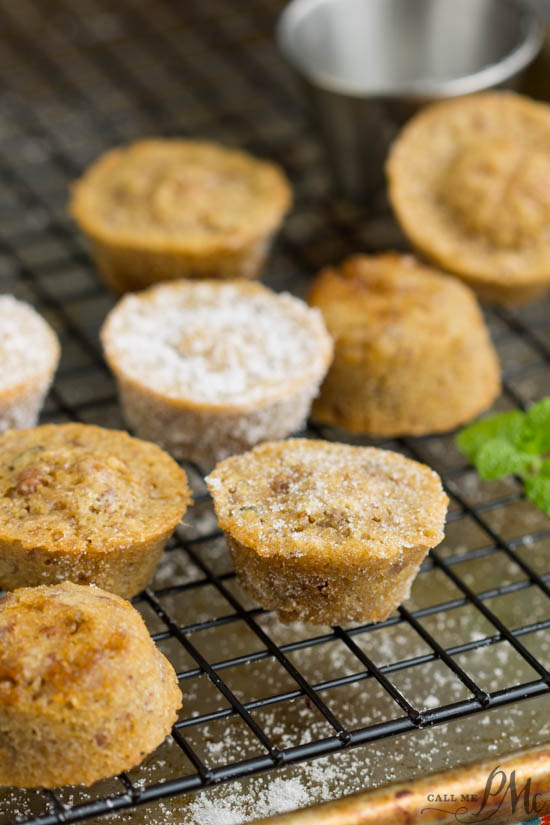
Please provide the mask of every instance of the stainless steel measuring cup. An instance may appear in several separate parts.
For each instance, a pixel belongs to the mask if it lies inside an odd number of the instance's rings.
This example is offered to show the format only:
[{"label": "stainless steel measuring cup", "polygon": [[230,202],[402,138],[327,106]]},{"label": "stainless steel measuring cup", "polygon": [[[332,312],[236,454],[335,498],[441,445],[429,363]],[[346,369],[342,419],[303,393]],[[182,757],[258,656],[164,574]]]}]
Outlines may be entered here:
[{"label": "stainless steel measuring cup", "polygon": [[279,18],[277,37],[281,51],[305,82],[323,134],[336,182],[349,197],[362,198],[374,192],[383,183],[383,165],[389,144],[400,126],[420,105],[434,100],[497,87],[514,87],[524,69],[536,55],[542,43],[542,27],[534,7],[521,0],[292,0]]}]

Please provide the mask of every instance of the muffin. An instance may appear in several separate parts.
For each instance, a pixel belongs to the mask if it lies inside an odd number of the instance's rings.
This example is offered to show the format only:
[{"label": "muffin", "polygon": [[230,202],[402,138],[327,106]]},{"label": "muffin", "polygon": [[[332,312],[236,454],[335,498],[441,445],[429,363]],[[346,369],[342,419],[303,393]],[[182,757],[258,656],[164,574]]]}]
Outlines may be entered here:
[{"label": "muffin", "polygon": [[310,293],[310,303],[322,311],[327,327],[335,342],[334,359],[312,413],[318,421],[350,430],[380,436],[416,435],[449,430],[471,419],[490,406],[500,391],[499,363],[475,297],[469,288],[455,279],[420,265],[413,257],[389,253],[375,256],[357,255],[346,259],[339,268],[326,268],[317,276]]},{"label": "muffin", "polygon": [[92,583],[128,598],[142,590],[152,577],[167,540],[184,514],[191,497],[184,471],[156,446],[131,437],[125,433],[74,423],[67,423],[5,433],[0,439],[0,589],[9,590],[26,585],[53,584],[67,579],[79,583]]},{"label": "muffin", "polygon": [[182,281],[154,287],[136,295],[125,296],[108,316],[101,333],[106,360],[116,377],[125,418],[135,434],[159,444],[173,455],[209,469],[216,461],[246,449],[263,440],[281,438],[302,427],[332,355],[332,345],[319,312],[289,294],[276,294],[260,284],[248,282]]},{"label": "muffin", "polygon": [[483,300],[505,305],[519,304],[536,298],[550,287],[550,107],[509,92],[490,92],[436,103],[421,111],[406,126],[394,144],[387,165],[390,199],[401,226],[415,247],[445,269],[461,277],[475,289]]},{"label": "muffin", "polygon": [[57,585],[20,589],[0,599],[0,785],[49,788],[70,784],[90,784],[136,766],[165,739],[176,719],[181,702],[181,694],[175,672],[169,662],[156,648],[139,613],[126,601],[101,589],[67,582]]},{"label": "muffin", "polygon": [[205,141],[178,139],[147,139],[112,150],[101,156],[73,187],[70,208],[73,217],[90,240],[96,263],[107,284],[118,293],[140,289],[159,281],[195,277],[224,278],[252,278],[257,276],[264,262],[272,239],[291,203],[291,189],[283,172],[275,164],[257,159],[247,153]]},{"label": "muffin", "polygon": [[58,364],[60,355],[60,348],[56,334],[46,322],[31,306],[8,295],[0,295],[0,433],[12,428],[30,427],[35,425]]},{"label": "muffin", "polygon": [[265,608],[275,610],[283,623],[296,619],[317,624],[382,621],[409,595],[411,584],[427,551],[441,541],[448,500],[437,474],[425,466],[391,451],[304,439],[292,439],[281,442],[265,443],[244,454],[225,460],[206,478],[220,526],[225,532],[238,578],[243,590]]}]

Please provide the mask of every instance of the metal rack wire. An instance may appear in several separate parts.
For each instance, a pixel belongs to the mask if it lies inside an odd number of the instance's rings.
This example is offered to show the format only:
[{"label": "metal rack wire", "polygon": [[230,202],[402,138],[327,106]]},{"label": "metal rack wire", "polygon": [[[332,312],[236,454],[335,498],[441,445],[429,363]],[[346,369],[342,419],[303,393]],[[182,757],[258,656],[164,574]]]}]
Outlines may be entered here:
[{"label": "metal rack wire", "polygon": [[[167,1],[126,0],[115,9],[105,0],[4,3],[0,5],[0,289],[30,300],[58,329],[63,343],[63,360],[43,420],[75,420],[120,426],[113,382],[98,351],[97,327],[113,302],[98,281],[89,259],[65,212],[66,187],[89,161],[109,146],[145,134],[199,134],[237,144],[282,162],[297,186],[297,207],[269,264],[268,283],[300,292],[317,266],[355,251],[403,244],[382,198],[365,212],[335,200],[298,95],[270,40],[280,1],[258,0],[254,3],[212,0],[185,6]],[[184,758],[181,771],[163,782],[138,783],[122,774],[107,792],[79,804],[68,804],[59,793],[43,792],[34,815],[17,821],[50,825],[98,816],[450,721],[550,692],[550,671],[525,640],[550,627],[550,602],[547,616],[515,625],[493,606],[500,597],[516,597],[527,588],[550,600],[550,567],[531,565],[524,548],[550,537],[550,521],[525,510],[519,487],[513,481],[504,489],[489,485],[472,497],[463,482],[472,475],[447,437],[411,439],[383,444],[433,464],[442,474],[452,502],[449,525],[467,520],[483,538],[470,546],[436,549],[422,568],[421,578],[441,574],[453,588],[454,597],[419,607],[404,606],[381,624],[322,629],[279,644],[263,623],[264,611],[244,601],[233,583],[233,573],[209,553],[220,537],[208,516],[208,500],[202,480],[190,467],[197,507],[204,509],[206,527],[182,528],[166,556],[182,556],[193,573],[164,578],[136,599],[136,606],[147,614],[155,642],[173,646],[176,667],[183,653],[188,665],[177,668],[181,685],[207,677],[222,705],[195,713],[186,707],[172,735]],[[550,302],[517,313],[491,312],[487,316],[507,369],[502,404],[522,407],[550,388]],[[304,698],[325,724],[325,734],[284,748],[258,718],[258,710],[288,704]],[[508,644],[531,674],[496,689],[487,689],[462,666],[461,657],[473,651]],[[349,725],[331,699],[337,687],[375,682],[391,704],[392,712],[370,724]],[[463,688],[462,698],[425,708],[420,697],[407,695],[397,684],[399,673],[416,674],[433,662],[439,662]],[[207,724],[239,719],[255,744],[255,753],[242,759],[223,754],[217,765],[210,765],[197,744]],[[287,690],[244,700],[223,674],[268,660],[276,662],[291,682]],[[344,646],[356,668],[313,683],[295,662],[294,654],[337,642]],[[397,625],[405,627],[423,642],[423,652],[379,664],[365,642]],[[487,632],[449,644],[428,621],[466,607],[483,617]],[[479,591],[460,572],[462,564],[496,556],[508,558],[518,573],[503,585],[496,575]],[[197,642],[206,631],[215,633],[237,624],[253,642],[213,655]],[[183,622],[174,607],[204,591],[216,596],[219,608]],[[494,516],[518,508],[533,528],[508,536]],[[312,434],[345,440],[345,434],[311,427]]]}]

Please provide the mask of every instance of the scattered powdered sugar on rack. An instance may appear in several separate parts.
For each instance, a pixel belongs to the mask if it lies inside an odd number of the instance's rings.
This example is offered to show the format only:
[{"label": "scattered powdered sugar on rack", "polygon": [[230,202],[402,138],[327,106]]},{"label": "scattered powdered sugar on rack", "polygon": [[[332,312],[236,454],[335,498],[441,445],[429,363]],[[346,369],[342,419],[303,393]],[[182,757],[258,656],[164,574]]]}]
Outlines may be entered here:
[{"label": "scattered powdered sugar on rack", "polygon": [[[478,758],[480,747],[494,756],[544,741],[550,734],[548,718],[549,696],[543,696],[529,702],[482,713],[447,725],[415,731],[408,735],[379,741],[359,748],[204,790],[194,795],[169,799],[127,812],[113,813],[108,817],[110,825],[234,825],[339,798],[354,792],[408,779]],[[323,723],[313,709],[300,700],[266,708],[260,724],[282,749],[303,743],[308,737],[321,738]],[[387,718],[386,698],[374,689],[374,679],[343,686],[341,690],[323,692],[321,696],[349,729]],[[225,758],[248,758],[257,746],[254,735],[245,726],[236,742],[234,730],[228,728],[213,738],[215,729],[208,724],[201,726],[205,762],[210,765],[223,762]],[[411,699],[425,692],[426,707],[458,699],[450,689],[456,678],[449,670],[446,678],[433,678],[437,672],[414,669],[398,687]],[[142,788],[184,773],[180,749],[173,742],[130,774],[135,785]],[[0,823],[13,821],[14,817],[40,813],[42,803],[33,793],[0,788]],[[317,679],[342,670],[349,656],[340,646],[314,647],[317,673],[309,675]],[[407,640],[397,628],[394,637],[384,633],[384,657],[393,662],[402,656]],[[65,803],[80,804],[102,794],[97,788],[72,788],[57,792]],[[282,627],[269,615],[264,617],[265,629],[271,634],[278,632],[292,638],[308,633],[308,627],[299,623]],[[508,662],[501,644],[485,649],[507,669],[509,678],[514,678],[515,659]],[[378,640],[373,640],[367,651],[380,662]],[[281,690],[274,670],[268,687],[273,694]],[[104,793],[121,791],[114,780],[103,788]],[[545,633],[539,638],[546,654],[550,646]],[[243,676],[244,682],[250,689],[251,680]],[[297,656],[307,655],[308,651],[296,651]],[[305,662],[295,662],[303,671]],[[103,819],[96,819],[92,825],[100,825]],[[492,665],[485,663],[483,668],[489,671]]]},{"label": "scattered powdered sugar on rack", "polygon": [[295,810],[308,804],[310,797],[306,785],[297,777],[287,779],[276,778],[267,782],[265,786],[252,795],[251,793],[246,794],[238,787],[230,790],[225,801],[221,804],[217,801],[211,801],[207,795],[202,794],[190,805],[190,812],[194,818],[196,825],[239,825],[246,816],[246,807],[251,805],[255,806],[255,816],[260,817]]},{"label": "scattered powdered sugar on rack", "polygon": [[197,403],[232,404],[242,405],[264,400],[280,394],[282,389],[322,371],[328,360],[331,344],[319,311],[310,308],[299,299],[289,294],[276,294],[256,283],[180,282],[162,285],[141,294],[125,296],[111,314],[104,329],[103,338],[108,358],[127,376],[170,398],[183,398]]},{"label": "scattered powdered sugar on rack", "polygon": [[32,307],[10,295],[0,295],[0,391],[19,385],[36,375],[50,371],[57,355],[57,343],[55,335],[48,325]]}]

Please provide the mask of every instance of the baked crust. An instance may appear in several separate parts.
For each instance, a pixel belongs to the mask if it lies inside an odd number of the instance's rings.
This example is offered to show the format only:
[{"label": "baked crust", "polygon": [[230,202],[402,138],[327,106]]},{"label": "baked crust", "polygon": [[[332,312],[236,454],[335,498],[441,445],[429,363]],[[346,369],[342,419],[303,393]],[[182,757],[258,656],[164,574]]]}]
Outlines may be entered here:
[{"label": "baked crust", "polygon": [[107,318],[100,334],[106,359],[117,379],[125,417],[136,434],[159,443],[176,457],[188,459],[208,468],[227,455],[247,449],[262,440],[280,438],[303,426],[311,404],[332,357],[332,344],[320,313],[290,294],[276,294],[263,285],[249,282],[181,281],[160,285],[122,299]]},{"label": "baked crust", "polygon": [[523,303],[543,293],[550,283],[550,107],[510,92],[488,92],[436,103],[424,109],[407,124],[393,145],[386,167],[390,199],[401,226],[415,247],[442,267],[466,280],[484,300],[506,305]]},{"label": "baked crust", "polygon": [[273,163],[257,159],[244,152],[206,141],[177,139],[147,139],[114,149],[102,155],[73,186],[70,208],[73,217],[90,239],[99,266],[109,285],[119,292],[144,287],[157,281],[187,277],[207,277],[230,278],[256,276],[267,253],[270,240],[291,204],[291,188],[282,170]]},{"label": "baked crust", "polygon": [[475,297],[468,287],[453,278],[421,265],[411,256],[388,253],[374,256],[356,255],[345,260],[338,268],[328,267],[321,271],[313,283],[309,298],[310,304],[320,309],[335,344],[334,359],[313,407],[313,415],[317,420],[350,430],[384,436],[416,435],[449,430],[471,419],[490,406],[500,391],[499,363]]},{"label": "baked crust", "polygon": [[184,471],[155,445],[132,438],[127,433],[74,423],[69,423],[8,432],[0,438],[0,588],[8,590],[25,585],[49,584],[69,579],[76,582],[96,584],[130,598],[145,587],[152,576],[166,542],[183,515],[191,498]]},{"label": "baked crust", "polygon": [[12,428],[21,428],[34,426],[50,386],[59,361],[60,349],[56,334],[47,323],[31,306],[8,295],[0,295],[0,433]]},{"label": "baked crust", "polygon": [[58,585],[19,589],[0,599],[0,784],[22,787],[53,787],[70,784],[89,784],[132,768],[159,745],[170,731],[181,705],[181,694],[173,667],[154,645],[139,613],[127,601],[95,587],[85,587],[66,582]]},{"label": "baked crust", "polygon": [[437,474],[425,466],[391,451],[304,439],[263,443],[248,453],[223,460],[207,478],[218,521],[227,536],[239,580],[245,591],[267,608],[276,610],[282,621],[297,619],[323,624],[382,620],[406,597],[424,554],[441,541],[448,500]]}]

